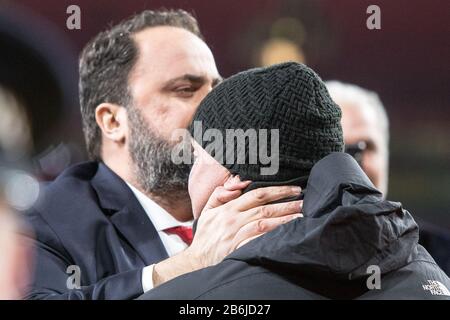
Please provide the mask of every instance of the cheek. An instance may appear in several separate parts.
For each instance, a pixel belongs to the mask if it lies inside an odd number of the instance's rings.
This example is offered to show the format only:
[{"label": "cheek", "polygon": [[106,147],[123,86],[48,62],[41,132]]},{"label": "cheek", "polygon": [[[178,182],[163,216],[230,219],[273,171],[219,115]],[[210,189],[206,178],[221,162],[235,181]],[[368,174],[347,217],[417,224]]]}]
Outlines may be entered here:
[{"label": "cheek", "polygon": [[179,129],[186,129],[189,125],[197,108],[197,104],[193,104],[186,102],[174,101],[171,104],[167,104],[156,109],[159,111],[153,116],[153,121],[155,125],[163,134],[166,138],[170,138],[174,130]]},{"label": "cheek", "polygon": [[189,178],[188,189],[191,200],[194,218],[198,218],[204,206],[205,206],[209,196],[207,193],[208,186],[204,184],[207,183],[206,182],[202,173],[201,164],[200,166],[197,161],[193,166],[191,170]]},{"label": "cheek", "polygon": [[[198,183],[197,178],[198,180],[198,166],[195,162],[192,167],[189,175],[188,186],[188,190],[191,200],[195,198],[195,194],[194,189],[195,191],[195,185],[199,184]],[[193,202],[192,202],[193,204],[195,203]]]},{"label": "cheek", "polygon": [[371,152],[366,154],[365,155],[363,159],[363,168],[366,173],[372,182],[376,187],[380,187],[380,175],[382,170],[383,170],[382,166],[381,157],[376,154],[377,153]]},{"label": "cheek", "polygon": [[189,180],[188,189],[191,200],[194,218],[198,218],[201,212],[205,206],[216,187],[221,185],[222,182],[220,173],[218,174],[219,171],[212,168],[208,165],[201,164],[197,161],[193,166],[190,173]]},{"label": "cheek", "polygon": [[183,128],[187,128],[191,122],[192,119],[196,110],[196,106],[186,105],[184,105],[184,106],[173,112],[173,117],[174,123],[175,125],[173,129]]}]

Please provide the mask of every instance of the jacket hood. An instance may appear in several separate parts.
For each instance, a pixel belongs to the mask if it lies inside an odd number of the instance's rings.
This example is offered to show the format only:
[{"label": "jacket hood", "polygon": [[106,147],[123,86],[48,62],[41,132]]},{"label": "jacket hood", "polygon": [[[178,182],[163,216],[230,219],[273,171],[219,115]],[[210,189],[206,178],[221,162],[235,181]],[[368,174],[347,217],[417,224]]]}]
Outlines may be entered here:
[{"label": "jacket hood", "polygon": [[303,217],[286,224],[246,244],[226,258],[243,261],[250,264],[263,266],[272,270],[288,268],[315,274],[320,274],[343,280],[361,279],[368,276],[368,267],[372,265],[378,266],[382,274],[398,269],[408,263],[411,255],[418,242],[418,227],[410,213],[403,209],[400,203],[382,200],[382,195],[373,185],[354,159],[346,153],[332,153],[318,162],[311,170],[305,193],[303,208]]}]

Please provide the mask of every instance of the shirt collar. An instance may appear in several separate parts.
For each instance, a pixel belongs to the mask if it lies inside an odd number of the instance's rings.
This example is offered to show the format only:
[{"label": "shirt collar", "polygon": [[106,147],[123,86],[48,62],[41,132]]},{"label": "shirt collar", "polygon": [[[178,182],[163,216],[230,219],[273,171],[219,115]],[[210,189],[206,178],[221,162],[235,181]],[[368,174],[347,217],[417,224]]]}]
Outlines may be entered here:
[{"label": "shirt collar", "polygon": [[192,221],[185,222],[181,222],[177,220],[169,213],[146,195],[139,190],[135,187],[128,183],[127,184],[141,205],[153,224],[155,228],[158,232],[163,231],[169,228],[180,226],[192,226]]}]

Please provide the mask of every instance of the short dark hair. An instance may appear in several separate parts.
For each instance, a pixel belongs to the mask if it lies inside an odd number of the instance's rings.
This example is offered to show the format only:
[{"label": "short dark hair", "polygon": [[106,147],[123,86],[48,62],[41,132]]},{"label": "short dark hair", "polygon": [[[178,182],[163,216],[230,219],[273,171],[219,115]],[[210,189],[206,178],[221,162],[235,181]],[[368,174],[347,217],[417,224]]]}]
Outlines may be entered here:
[{"label": "short dark hair", "polygon": [[95,120],[95,108],[102,103],[114,103],[125,107],[132,101],[128,88],[128,77],[138,57],[138,47],[132,38],[133,34],[150,27],[169,26],[183,28],[203,39],[197,21],[194,16],[183,10],[163,10],[154,11],[147,10],[135,15],[124,21],[99,34],[87,44],[80,56],[79,67],[79,92],[83,129],[86,142],[88,155],[91,160],[101,160],[101,131]]}]

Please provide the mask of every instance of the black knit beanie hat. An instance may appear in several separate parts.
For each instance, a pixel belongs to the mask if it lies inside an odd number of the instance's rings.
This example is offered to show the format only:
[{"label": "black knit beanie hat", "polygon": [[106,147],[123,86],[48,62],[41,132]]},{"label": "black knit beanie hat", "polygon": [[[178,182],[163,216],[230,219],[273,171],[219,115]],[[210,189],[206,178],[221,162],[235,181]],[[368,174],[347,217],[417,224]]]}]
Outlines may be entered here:
[{"label": "black knit beanie hat", "polygon": [[[211,91],[201,103],[194,117],[189,130],[194,139],[233,174],[239,174],[241,178],[247,180],[281,182],[309,175],[310,170],[316,162],[330,153],[343,151],[343,138],[341,124],[341,109],[331,98],[323,82],[315,72],[303,64],[289,62],[264,68],[256,68],[236,74],[224,81]],[[237,161],[238,152],[231,152],[233,161],[227,161],[231,145],[226,142],[227,132],[231,129],[241,129],[245,132],[249,129],[255,129],[257,141],[246,140],[244,150],[246,162]],[[261,148],[267,148],[265,152],[269,155],[277,149],[272,147],[271,140],[278,135],[278,171],[270,174],[262,174],[261,168],[266,168],[270,165],[258,156]],[[222,133],[223,154],[221,159],[208,145],[215,139],[209,141],[204,135],[208,129],[215,129]],[[250,161],[249,152],[255,152],[255,142],[257,146],[257,160]],[[259,133],[265,131],[267,136],[263,135],[266,139],[260,139]],[[238,148],[236,139],[233,148]],[[279,129],[276,135],[272,129]]]}]

